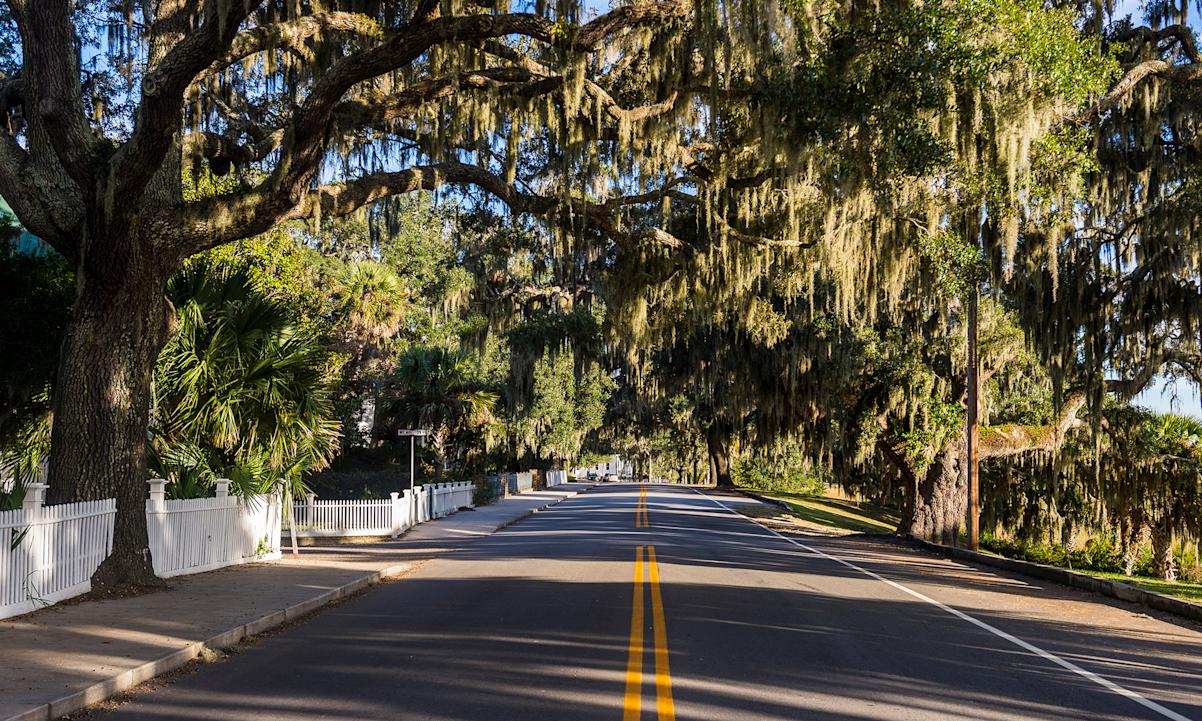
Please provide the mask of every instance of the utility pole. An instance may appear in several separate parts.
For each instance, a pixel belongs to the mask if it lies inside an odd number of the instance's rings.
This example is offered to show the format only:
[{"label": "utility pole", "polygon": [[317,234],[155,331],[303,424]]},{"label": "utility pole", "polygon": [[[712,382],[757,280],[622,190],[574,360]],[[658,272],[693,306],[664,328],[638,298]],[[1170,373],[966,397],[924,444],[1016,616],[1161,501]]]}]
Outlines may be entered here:
[{"label": "utility pole", "polygon": [[978,322],[979,287],[975,282],[968,299],[967,340],[967,386],[967,409],[966,430],[968,497],[968,516],[967,533],[969,550],[979,550],[979,480],[978,475],[979,457],[979,389],[977,333]]}]

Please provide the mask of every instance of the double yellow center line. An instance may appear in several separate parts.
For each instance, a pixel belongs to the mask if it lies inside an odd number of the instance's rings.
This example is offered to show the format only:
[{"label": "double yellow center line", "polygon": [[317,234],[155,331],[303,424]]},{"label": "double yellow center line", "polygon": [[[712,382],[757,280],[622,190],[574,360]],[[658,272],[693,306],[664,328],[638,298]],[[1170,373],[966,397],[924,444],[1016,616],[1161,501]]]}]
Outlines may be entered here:
[{"label": "double yellow center line", "polygon": [[638,502],[636,506],[636,527],[641,528],[646,528],[650,526],[647,505],[647,500],[648,494],[646,486],[640,485],[640,489],[639,493]]},{"label": "double yellow center line", "polygon": [[[636,546],[632,608],[625,686],[623,721],[640,721],[643,680],[644,632],[644,576],[649,574],[649,581],[652,611],[657,716],[659,721],[675,721],[674,703],[672,696],[666,628],[655,546]],[[644,549],[647,553],[644,563]]]}]

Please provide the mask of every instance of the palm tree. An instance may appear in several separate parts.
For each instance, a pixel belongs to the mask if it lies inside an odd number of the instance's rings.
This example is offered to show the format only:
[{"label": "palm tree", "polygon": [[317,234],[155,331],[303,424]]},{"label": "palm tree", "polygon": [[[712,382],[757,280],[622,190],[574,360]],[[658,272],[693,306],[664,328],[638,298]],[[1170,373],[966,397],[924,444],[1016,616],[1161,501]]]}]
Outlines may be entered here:
[{"label": "palm tree", "polygon": [[1126,408],[1112,414],[1107,423],[1110,451],[1102,456],[1100,479],[1106,503],[1114,510],[1123,530],[1124,572],[1130,575],[1146,539],[1150,536],[1155,572],[1167,581],[1177,578],[1172,544],[1174,535],[1199,536],[1202,532],[1202,423],[1193,418],[1171,414],[1154,414],[1138,408]]},{"label": "palm tree", "polygon": [[345,435],[348,442],[364,445],[371,440],[379,385],[375,378],[392,355],[393,341],[403,326],[409,305],[409,292],[401,278],[390,267],[371,261],[357,261],[345,266],[334,282],[336,290],[334,297],[335,350],[350,356],[343,370],[357,406],[355,414],[356,427]]},{"label": "palm tree", "polygon": [[284,486],[289,492],[300,493],[302,471],[325,466],[338,444],[338,428],[329,391],[330,357],[314,336],[297,325],[288,307],[254,288],[247,273],[241,268],[198,262],[175,277],[169,285],[169,296],[178,311],[178,328],[161,355],[155,373],[151,468],[172,482],[173,494],[184,497],[206,493],[213,477],[228,477],[238,495],[252,495]]},{"label": "palm tree", "polygon": [[1146,517],[1149,521],[1155,568],[1162,579],[1176,580],[1176,570],[1172,547],[1174,533],[1188,532],[1196,536],[1200,530],[1199,517],[1202,513],[1202,425],[1196,419],[1172,414],[1156,414],[1149,418],[1140,429],[1140,467],[1131,471],[1145,479],[1142,497]]},{"label": "palm tree", "polygon": [[384,354],[384,345],[402,329],[409,301],[409,293],[403,280],[389,267],[373,261],[359,261],[348,264],[335,280],[336,290],[334,301],[340,351],[352,353],[355,370],[363,370]]},{"label": "palm tree", "polygon": [[471,365],[464,356],[438,348],[413,348],[401,358],[395,376],[396,395],[386,402],[386,411],[398,425],[430,429],[431,448],[435,456],[436,472],[441,474],[446,466],[448,446],[453,443],[488,442],[488,430],[495,422],[494,410],[500,395],[473,377]]}]

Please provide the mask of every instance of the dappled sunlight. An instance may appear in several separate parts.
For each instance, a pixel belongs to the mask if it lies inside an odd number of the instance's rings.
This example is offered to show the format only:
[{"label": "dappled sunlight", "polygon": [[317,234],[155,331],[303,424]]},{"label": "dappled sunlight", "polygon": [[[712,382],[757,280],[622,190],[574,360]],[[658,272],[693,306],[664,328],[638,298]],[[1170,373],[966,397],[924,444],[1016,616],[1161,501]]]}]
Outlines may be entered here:
[{"label": "dappled sunlight", "polygon": [[[1141,717],[1138,706],[1063,668],[846,566],[773,537],[737,515],[705,509],[706,499],[687,490],[662,491],[673,503],[649,502],[649,528],[635,527],[636,494],[606,487],[538,514],[505,531],[461,546],[406,578],[329,611],[116,711],[116,719],[234,719],[286,721],[311,717],[314,709],[331,718],[380,719],[410,718],[467,721],[546,718],[614,721],[620,714],[630,609],[630,563],[635,545],[654,543],[659,558],[677,719],[866,721],[870,719],[1125,719]],[[924,592],[1142,694],[1195,714],[1202,712],[1202,634],[1135,615],[1107,604],[1090,603],[1091,616],[1077,614],[1084,602],[1065,589],[1049,590],[875,540],[822,539],[819,548]],[[253,677],[254,692],[237,690]]]}]

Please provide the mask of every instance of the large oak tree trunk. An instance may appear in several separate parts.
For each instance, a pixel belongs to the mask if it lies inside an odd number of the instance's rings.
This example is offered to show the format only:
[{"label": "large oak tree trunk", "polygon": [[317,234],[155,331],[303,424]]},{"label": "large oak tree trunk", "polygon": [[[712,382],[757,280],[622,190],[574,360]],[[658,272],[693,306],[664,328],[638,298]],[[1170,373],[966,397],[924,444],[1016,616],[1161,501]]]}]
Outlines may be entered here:
[{"label": "large oak tree trunk", "polygon": [[[102,591],[112,587],[156,584],[148,548],[145,514],[147,491],[146,455],[153,367],[168,336],[170,313],[164,294],[167,273],[155,259],[146,259],[135,251],[85,258],[77,269],[77,293],[72,318],[64,341],[53,401],[52,447],[49,462],[50,499],[59,502],[116,498],[117,514],[112,552],[93,575],[93,588]],[[123,245],[132,250],[137,246],[131,241]]]},{"label": "large oak tree trunk", "polygon": [[715,422],[710,424],[706,434],[707,446],[710,463],[714,481],[719,488],[733,488],[734,484],[731,476],[729,455],[730,431],[720,422]]},{"label": "large oak tree trunk", "polygon": [[951,545],[957,542],[967,511],[967,466],[964,442],[960,440],[953,443],[928,466],[924,475],[914,484],[913,495],[899,526],[899,532],[916,536],[929,541]]}]

